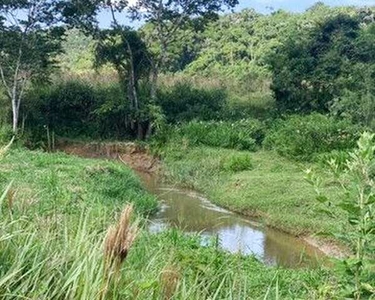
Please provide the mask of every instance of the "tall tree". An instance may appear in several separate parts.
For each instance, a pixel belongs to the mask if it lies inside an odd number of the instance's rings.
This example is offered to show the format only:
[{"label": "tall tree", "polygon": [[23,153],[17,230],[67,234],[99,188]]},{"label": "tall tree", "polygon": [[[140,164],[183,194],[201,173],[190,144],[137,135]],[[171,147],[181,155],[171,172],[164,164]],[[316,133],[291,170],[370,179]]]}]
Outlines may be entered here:
[{"label": "tall tree", "polygon": [[326,21],[310,30],[302,31],[293,33],[289,38],[278,50],[274,56],[270,57],[270,62],[273,73],[273,82],[272,87],[275,93],[277,102],[280,109],[292,111],[310,111],[314,110],[326,112],[329,108],[330,103],[342,90],[342,82],[351,76],[352,66],[357,63],[359,59],[356,53],[358,51],[356,41],[360,33],[360,22],[357,16],[351,16],[342,14],[326,20]]},{"label": "tall tree", "polygon": [[[217,13],[225,7],[231,8],[238,4],[238,0],[136,0],[132,1],[122,0],[66,0],[65,16],[74,24],[78,24],[82,27],[89,30],[94,31],[98,29],[98,22],[97,17],[99,12],[104,9],[111,12],[112,16],[112,26],[115,31],[124,26],[118,20],[137,20],[137,19],[153,25],[154,31],[147,36],[154,42],[157,40],[159,47],[150,47],[148,53],[148,59],[151,66],[150,91],[150,97],[151,101],[155,102],[159,75],[160,71],[166,63],[167,53],[171,44],[177,37],[177,31],[192,23],[201,28],[210,20],[217,18]],[[126,36],[123,36],[124,46],[128,49],[129,63],[135,65],[132,58],[131,48],[128,44]],[[149,135],[152,130],[152,121],[147,131]],[[134,71],[128,74],[130,77]]]},{"label": "tall tree", "polygon": [[147,58],[147,50],[145,45],[139,36],[137,32],[127,27],[118,26],[110,30],[104,30],[100,32],[95,54],[96,58],[96,66],[101,66],[107,64],[111,64],[116,70],[119,76],[122,85],[127,94],[130,106],[130,123],[131,130],[137,129],[137,137],[141,140],[144,136],[144,128],[142,120],[141,112],[144,108],[142,103],[139,100],[139,81],[148,76],[150,68],[149,62]]},{"label": "tall tree", "polygon": [[48,1],[44,0],[10,0],[0,2],[0,76],[7,95],[11,102],[13,118],[13,132],[16,133],[18,128],[20,107],[26,89],[32,81],[48,76],[48,71],[54,62],[53,58],[60,50],[60,38],[63,32],[61,27],[57,26],[58,6],[58,0],[52,0]]},{"label": "tall tree", "polygon": [[166,62],[167,58],[167,54],[170,46],[176,39],[176,33],[179,29],[183,29],[188,25],[195,24],[196,28],[202,28],[208,21],[218,18],[217,13],[223,9],[223,7],[232,8],[238,4],[238,0],[176,0],[172,1],[158,0],[137,0],[134,5],[130,7],[133,18],[143,20],[153,25],[154,29],[153,33],[149,34],[149,38],[154,41],[158,41],[159,46],[154,52],[150,60],[152,66],[151,89],[151,99],[155,101],[159,74]]}]

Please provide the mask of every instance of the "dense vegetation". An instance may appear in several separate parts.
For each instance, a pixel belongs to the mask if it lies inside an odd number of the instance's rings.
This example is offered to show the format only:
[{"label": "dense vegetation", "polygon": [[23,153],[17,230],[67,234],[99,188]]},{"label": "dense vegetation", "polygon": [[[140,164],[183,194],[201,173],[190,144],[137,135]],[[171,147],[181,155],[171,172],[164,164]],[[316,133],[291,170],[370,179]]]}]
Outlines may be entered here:
[{"label": "dense vegetation", "polygon": [[[96,160],[81,159],[63,154],[49,154],[18,149],[10,152],[3,160],[0,169],[0,187],[4,188],[13,180],[11,191],[1,204],[1,242],[0,255],[1,267],[0,294],[2,299],[12,299],[19,296],[31,298],[54,299],[93,299],[100,298],[107,281],[102,246],[108,226],[114,222],[126,203],[133,203],[138,216],[149,214],[156,206],[156,199],[143,191],[137,178],[127,167],[114,163]],[[130,251],[128,259],[121,270],[121,276],[115,280],[116,286],[107,291],[109,299],[127,298],[132,299],[168,298],[172,295],[180,299],[232,298],[295,297],[320,297],[319,286],[325,285],[331,289],[325,280],[330,274],[321,270],[281,271],[264,266],[253,257],[234,256],[218,251],[214,244],[201,248],[198,235],[188,237],[173,229],[158,235],[151,235],[142,229],[134,246]],[[335,294],[333,289],[327,293]]]},{"label": "dense vegetation", "polygon": [[[375,8],[330,7],[319,2],[303,13],[290,13],[282,10],[263,15],[249,9],[236,13],[218,14],[223,7],[234,8],[237,0],[195,0],[171,1],[137,0],[138,6],[129,6],[128,1],[34,1],[6,1],[0,5],[0,211],[0,298],[11,299],[18,297],[45,299],[151,299],[342,299],[346,297],[367,299],[375,295],[373,272],[375,220],[374,147],[375,113]],[[203,247],[198,236],[187,236],[175,229],[152,235],[147,230],[147,217],[158,209],[156,198],[146,193],[132,170],[113,162],[77,158],[54,152],[59,140],[69,140],[132,140],[140,143],[159,159],[164,180],[201,191],[217,204],[293,235],[335,245],[347,256],[328,270],[289,270],[266,267],[254,257],[229,254],[219,250],[214,242]],[[111,19],[111,27],[104,30],[98,26],[98,14],[104,10]],[[120,23],[129,16],[129,21],[142,20],[142,25],[138,30]],[[133,204],[137,221],[130,218],[132,208],[126,204]],[[121,229],[127,239],[118,241]],[[135,240],[136,226],[141,228]]]}]

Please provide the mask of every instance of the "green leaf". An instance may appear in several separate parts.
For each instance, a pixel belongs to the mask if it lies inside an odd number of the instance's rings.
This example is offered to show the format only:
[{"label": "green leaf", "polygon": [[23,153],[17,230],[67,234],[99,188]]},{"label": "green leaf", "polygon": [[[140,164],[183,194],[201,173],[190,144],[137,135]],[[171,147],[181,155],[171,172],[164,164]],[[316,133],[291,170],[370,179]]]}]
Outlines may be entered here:
[{"label": "green leaf", "polygon": [[351,214],[358,215],[360,214],[360,210],[359,206],[354,204],[350,202],[343,202],[337,205],[337,206],[344,210],[345,211]]},{"label": "green leaf", "polygon": [[368,283],[362,283],[361,285],[363,289],[373,294],[375,294],[375,287],[374,287]]},{"label": "green leaf", "polygon": [[316,200],[320,202],[321,203],[325,203],[330,200],[325,196],[321,195],[320,195],[316,197]]},{"label": "green leaf", "polygon": [[372,196],[369,196],[367,203],[367,204],[371,204],[375,203],[375,195],[370,195]]},{"label": "green leaf", "polygon": [[321,208],[316,211],[319,213],[324,214],[328,215],[328,216],[333,218],[334,217],[335,217],[333,213],[329,209],[323,208]]}]

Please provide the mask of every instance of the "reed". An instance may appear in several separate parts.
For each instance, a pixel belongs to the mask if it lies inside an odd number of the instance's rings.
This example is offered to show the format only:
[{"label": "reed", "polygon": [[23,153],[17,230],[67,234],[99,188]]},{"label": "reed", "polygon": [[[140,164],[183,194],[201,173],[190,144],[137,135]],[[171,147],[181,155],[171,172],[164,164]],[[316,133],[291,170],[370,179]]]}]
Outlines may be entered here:
[{"label": "reed", "polygon": [[133,205],[127,205],[122,212],[119,220],[117,224],[109,227],[105,240],[105,258],[107,262],[110,266],[114,266],[116,270],[119,270],[122,264],[128,256],[129,251],[135,240],[137,236],[138,232],[138,228],[136,224],[131,224],[131,221],[133,213]]}]

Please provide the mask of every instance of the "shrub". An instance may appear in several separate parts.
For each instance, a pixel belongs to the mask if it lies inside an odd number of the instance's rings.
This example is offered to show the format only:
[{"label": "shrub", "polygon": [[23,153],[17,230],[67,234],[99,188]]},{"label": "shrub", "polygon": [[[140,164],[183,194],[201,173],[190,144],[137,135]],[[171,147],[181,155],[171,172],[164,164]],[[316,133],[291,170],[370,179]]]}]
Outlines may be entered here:
[{"label": "shrub", "polygon": [[365,90],[357,92],[345,91],[341,97],[335,99],[330,109],[332,114],[343,118],[350,119],[353,123],[357,123],[375,130],[375,98],[374,94]]},{"label": "shrub", "polygon": [[330,167],[330,166],[334,161],[334,164],[340,169],[338,170],[343,170],[346,165],[348,160],[350,157],[349,153],[347,151],[343,151],[333,150],[332,152],[320,154],[316,156],[316,161],[322,168],[326,167]]},{"label": "shrub", "polygon": [[0,125],[0,145],[5,145],[9,143],[12,138],[13,135],[11,127],[8,125]]},{"label": "shrub", "polygon": [[178,126],[175,132],[175,136],[178,138],[183,138],[188,141],[189,144],[194,145],[202,145],[232,149],[247,150],[252,151],[256,150],[257,146],[261,144],[264,138],[265,133],[265,129],[262,123],[256,120],[240,120],[242,121],[230,122],[213,122],[215,121],[207,122],[200,122],[194,121]]},{"label": "shrub", "polygon": [[[341,240],[350,247],[349,256],[338,263],[338,271],[343,271],[340,284],[346,288],[343,291],[342,299],[370,299],[374,294],[373,285],[374,287],[374,249],[375,245],[374,234],[375,214],[374,216],[375,182],[372,180],[375,161],[375,149],[374,134],[368,132],[364,132],[359,139],[357,148],[348,153],[349,159],[341,166],[332,162],[328,170],[331,176],[328,180],[321,177],[310,169],[306,173],[306,179],[314,188],[317,193],[317,199],[319,203],[326,206],[320,210],[334,221],[338,221],[343,215],[348,218],[345,226],[333,226],[331,235],[336,238]],[[333,179],[340,188],[336,190],[338,195],[337,199],[333,199],[326,195],[322,187]]]},{"label": "shrub", "polygon": [[224,89],[216,88],[205,89],[193,87],[191,83],[185,82],[176,84],[171,88],[163,88],[159,90],[158,97],[158,103],[162,108],[168,123],[174,123],[190,121],[194,119],[207,121],[217,119],[220,115],[221,112],[227,101],[227,95]]},{"label": "shrub", "polygon": [[228,157],[222,160],[221,165],[221,169],[225,171],[234,172],[239,172],[249,170],[251,170],[253,166],[251,157],[249,154],[245,153],[238,153],[240,154],[235,154]]},{"label": "shrub", "polygon": [[27,114],[27,124],[34,134],[39,133],[38,139],[42,139],[46,133],[45,126],[58,135],[73,137],[83,136],[87,136],[95,138],[103,137],[122,136],[127,133],[124,120],[128,109],[127,101],[121,88],[118,84],[94,85],[88,82],[81,80],[72,80],[46,86],[36,86],[26,95],[25,104],[25,111]]},{"label": "shrub", "polygon": [[306,116],[299,116],[297,115],[291,116],[284,120],[276,122],[266,138],[264,144],[267,149],[274,149],[280,154],[284,156],[299,160],[312,160],[316,155],[329,152],[333,150],[346,150],[354,147],[360,131],[358,126],[354,125],[348,121],[344,120],[339,120],[319,114],[313,114]]}]

